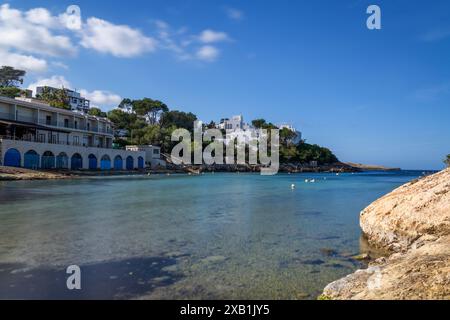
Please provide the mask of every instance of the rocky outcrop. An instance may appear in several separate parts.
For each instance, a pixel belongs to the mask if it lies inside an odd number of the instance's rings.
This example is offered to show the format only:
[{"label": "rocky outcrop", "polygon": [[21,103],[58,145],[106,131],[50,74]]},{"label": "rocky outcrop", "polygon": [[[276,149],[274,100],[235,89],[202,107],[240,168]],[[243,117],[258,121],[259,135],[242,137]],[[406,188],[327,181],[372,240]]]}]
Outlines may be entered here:
[{"label": "rocky outcrop", "polygon": [[395,251],[401,251],[409,248],[414,241],[424,235],[442,236],[450,233],[450,168],[436,174],[417,180],[413,181],[398,188],[392,192],[374,202],[361,212],[360,225],[369,242],[375,246],[382,247]]},{"label": "rocky outcrop", "polygon": [[323,297],[331,299],[450,299],[450,168],[436,174],[408,183],[376,201],[364,210],[361,214],[361,226],[369,242],[373,245],[390,250],[392,254],[387,258],[381,258],[369,264],[369,269],[359,270],[348,276],[330,284],[325,288]]}]

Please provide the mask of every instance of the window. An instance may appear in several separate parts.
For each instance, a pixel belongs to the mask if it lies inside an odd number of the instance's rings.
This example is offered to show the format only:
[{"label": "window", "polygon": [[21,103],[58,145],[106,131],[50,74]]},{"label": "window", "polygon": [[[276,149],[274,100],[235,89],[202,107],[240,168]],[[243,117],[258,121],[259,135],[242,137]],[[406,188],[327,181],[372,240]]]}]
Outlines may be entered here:
[{"label": "window", "polygon": [[45,141],[45,135],[43,134],[38,134],[37,140],[39,141],[37,142],[44,143]]},{"label": "window", "polygon": [[79,137],[78,136],[74,136],[73,139],[73,144],[75,145],[79,145]]},{"label": "window", "polygon": [[46,125],[51,125],[51,116],[46,116]]},{"label": "window", "polygon": [[78,129],[78,121],[75,121],[74,124],[74,128],[77,129]]},{"label": "window", "polygon": [[159,155],[160,154],[160,150],[158,149],[153,149],[153,154],[155,155]]},{"label": "window", "polygon": [[69,119],[64,119],[64,127],[67,128],[69,127]]}]

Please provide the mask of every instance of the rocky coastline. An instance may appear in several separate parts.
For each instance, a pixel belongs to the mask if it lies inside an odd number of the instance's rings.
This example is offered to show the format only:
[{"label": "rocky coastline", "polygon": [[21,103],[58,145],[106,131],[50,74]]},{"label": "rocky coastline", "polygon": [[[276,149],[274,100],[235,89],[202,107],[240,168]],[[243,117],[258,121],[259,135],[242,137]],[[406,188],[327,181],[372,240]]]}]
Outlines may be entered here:
[{"label": "rocky coastline", "polygon": [[344,300],[359,299],[367,300],[392,299],[424,300],[431,299],[450,299],[450,168],[433,175],[418,179],[402,186],[374,202],[362,211],[360,218],[361,229],[370,244],[388,251],[390,255],[371,262],[367,269],[360,270],[330,284],[325,288],[321,299],[340,299]]}]

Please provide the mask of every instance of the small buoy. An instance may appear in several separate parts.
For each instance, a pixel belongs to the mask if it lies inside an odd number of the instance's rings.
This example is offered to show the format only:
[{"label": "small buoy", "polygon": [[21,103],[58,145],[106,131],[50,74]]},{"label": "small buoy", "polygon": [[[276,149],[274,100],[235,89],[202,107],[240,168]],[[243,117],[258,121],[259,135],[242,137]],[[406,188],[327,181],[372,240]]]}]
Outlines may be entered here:
[{"label": "small buoy", "polygon": [[312,178],[311,183],[315,183],[315,179],[313,179]]},{"label": "small buoy", "polygon": [[291,189],[295,189],[296,188],[295,184],[291,184]]},{"label": "small buoy", "polygon": [[305,179],[305,183],[308,183],[310,181],[307,179]]}]

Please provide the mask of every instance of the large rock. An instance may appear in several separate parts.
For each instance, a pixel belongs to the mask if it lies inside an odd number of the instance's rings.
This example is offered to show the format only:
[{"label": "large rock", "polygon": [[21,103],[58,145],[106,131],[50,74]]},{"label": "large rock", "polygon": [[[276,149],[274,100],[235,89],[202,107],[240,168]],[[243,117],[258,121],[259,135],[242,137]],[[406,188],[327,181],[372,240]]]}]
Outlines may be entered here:
[{"label": "large rock", "polygon": [[405,253],[396,253],[385,259],[380,259],[371,264],[368,269],[359,270],[352,274],[328,285],[324,290],[323,294],[330,299],[341,299],[376,300],[380,299],[393,300],[402,299],[415,300],[438,299],[450,299],[450,235],[431,242],[425,241],[421,247],[418,241],[416,246]]},{"label": "large rock", "polygon": [[450,168],[438,173],[407,184],[374,202],[361,213],[361,227],[370,243],[379,247],[386,248],[394,252],[390,257],[379,259],[369,265],[368,269],[358,271],[344,278],[329,284],[324,290],[324,297],[332,299],[450,299]]},{"label": "large rock", "polygon": [[436,174],[414,181],[402,186],[371,204],[361,213],[360,224],[363,231],[372,245],[389,249],[395,251],[405,250],[417,239],[423,235],[433,235],[440,236],[450,234],[450,168]]}]

